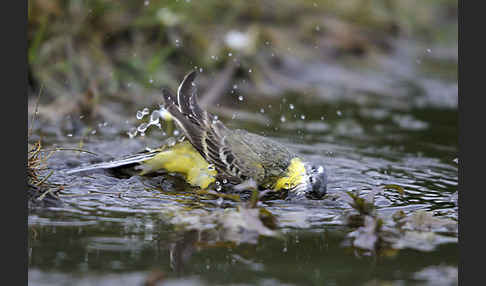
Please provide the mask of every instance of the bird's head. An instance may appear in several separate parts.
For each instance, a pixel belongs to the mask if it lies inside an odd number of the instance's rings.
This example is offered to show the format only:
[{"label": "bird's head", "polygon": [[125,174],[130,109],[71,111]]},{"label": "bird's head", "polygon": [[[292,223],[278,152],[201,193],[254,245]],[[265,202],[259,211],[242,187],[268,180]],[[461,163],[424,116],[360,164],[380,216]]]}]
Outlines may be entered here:
[{"label": "bird's head", "polygon": [[327,192],[327,176],[323,163],[314,161],[305,162],[298,158],[293,158],[287,170],[287,175],[279,179],[275,185],[274,190],[288,190],[288,198],[293,199],[305,198],[312,199],[321,199]]},{"label": "bird's head", "polygon": [[306,170],[306,174],[308,181],[309,187],[308,185],[305,194],[305,196],[310,199],[321,199],[327,192],[327,174],[323,165],[318,163],[312,162],[314,163],[307,163],[305,166]]}]

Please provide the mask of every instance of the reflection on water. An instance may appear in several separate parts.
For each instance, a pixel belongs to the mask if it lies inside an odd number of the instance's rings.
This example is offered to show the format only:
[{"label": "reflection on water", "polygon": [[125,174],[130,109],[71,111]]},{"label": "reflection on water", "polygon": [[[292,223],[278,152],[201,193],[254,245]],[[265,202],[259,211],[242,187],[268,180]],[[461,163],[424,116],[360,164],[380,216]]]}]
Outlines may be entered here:
[{"label": "reflection on water", "polygon": [[[235,283],[264,284],[263,280],[274,280],[291,285],[321,285],[325,282],[354,285],[358,281],[366,282],[373,279],[414,281],[416,277],[408,274],[417,272],[431,266],[453,265],[457,263],[457,248],[455,244],[441,246],[435,251],[425,253],[413,250],[403,250],[389,257],[361,256],[343,242],[343,230],[333,227],[325,227],[315,231],[288,230],[280,238],[270,238],[262,237],[257,244],[237,244],[218,240],[218,233],[209,229],[202,231],[193,230],[179,231],[172,226],[163,223],[160,217],[152,216],[117,222],[99,222],[94,225],[60,226],[47,222],[40,224],[32,223],[30,227],[29,254],[30,278],[53,282],[78,280],[79,286],[99,280],[115,284],[122,276],[132,281],[142,282],[154,271],[162,272],[167,279],[191,279],[189,285],[205,285]],[[57,274],[45,275],[42,271],[51,271],[56,268]]]}]

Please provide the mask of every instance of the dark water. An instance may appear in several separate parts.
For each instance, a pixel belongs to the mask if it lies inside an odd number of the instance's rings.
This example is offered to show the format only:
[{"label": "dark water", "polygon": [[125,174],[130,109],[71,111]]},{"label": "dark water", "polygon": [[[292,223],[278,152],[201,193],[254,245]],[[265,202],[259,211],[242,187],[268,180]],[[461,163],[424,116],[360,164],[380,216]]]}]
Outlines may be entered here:
[{"label": "dark water", "polygon": [[[347,235],[352,229],[344,224],[342,216],[352,208],[338,196],[346,191],[360,191],[363,196],[376,187],[391,184],[403,187],[404,194],[388,189],[377,195],[375,203],[380,216],[389,217],[399,209],[410,215],[417,211],[429,211],[439,217],[457,221],[458,162],[457,157],[457,108],[450,105],[450,94],[458,95],[455,79],[433,78],[427,84],[421,76],[412,81],[405,76],[390,75],[385,71],[378,74],[365,75],[369,82],[353,82],[344,101],[328,92],[315,97],[296,93],[277,98],[262,98],[242,92],[224,96],[222,105],[211,108],[229,126],[269,136],[286,144],[302,155],[324,160],[329,178],[329,196],[320,201],[290,201],[278,200],[262,202],[262,206],[276,216],[279,227],[272,231],[249,224],[244,212],[238,209],[238,203],[208,195],[196,194],[184,187],[165,188],[160,186],[180,186],[176,178],[148,177],[117,177],[106,171],[68,175],[56,171],[50,180],[68,185],[61,193],[62,205],[46,209],[31,209],[28,220],[29,236],[28,241],[29,285],[142,285],[150,276],[163,275],[163,285],[457,285],[458,248],[457,233],[445,234],[435,231],[422,240],[413,241],[389,255],[362,252],[352,247]],[[93,128],[98,132],[84,135],[41,125],[35,130],[49,146],[77,147],[82,138],[84,149],[97,153],[103,159],[129,154],[157,145],[163,137],[156,128],[143,137],[129,139],[126,132],[133,123],[101,122]],[[96,159],[92,155],[66,151],[56,153],[49,162],[51,169],[60,170]],[[339,92],[344,84],[335,79],[333,84],[321,83],[335,93]],[[442,101],[435,87],[427,90],[428,85],[446,90]],[[133,119],[135,113],[127,111],[126,118]],[[401,98],[396,96],[387,92],[402,93]],[[226,110],[238,110],[233,116]],[[238,94],[244,97],[240,102],[237,98]]]}]

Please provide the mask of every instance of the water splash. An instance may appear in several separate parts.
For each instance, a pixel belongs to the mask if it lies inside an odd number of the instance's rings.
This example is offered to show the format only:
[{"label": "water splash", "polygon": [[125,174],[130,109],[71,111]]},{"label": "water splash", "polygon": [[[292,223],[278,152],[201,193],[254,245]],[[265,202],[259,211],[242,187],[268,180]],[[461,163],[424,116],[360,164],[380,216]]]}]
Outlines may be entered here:
[{"label": "water splash", "polygon": [[149,109],[147,108],[145,108],[141,111],[137,111],[136,118],[139,120],[143,119],[144,116],[149,114]]}]

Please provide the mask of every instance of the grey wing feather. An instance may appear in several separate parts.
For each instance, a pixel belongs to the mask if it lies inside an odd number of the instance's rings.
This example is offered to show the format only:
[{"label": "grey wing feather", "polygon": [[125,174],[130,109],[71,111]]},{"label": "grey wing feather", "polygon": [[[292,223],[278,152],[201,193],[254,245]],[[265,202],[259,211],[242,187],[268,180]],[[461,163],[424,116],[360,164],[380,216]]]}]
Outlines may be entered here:
[{"label": "grey wing feather", "polygon": [[207,159],[209,158],[209,152],[218,152],[219,139],[222,131],[226,129],[224,125],[216,120],[213,115],[200,108],[197,99],[197,90],[193,83],[197,73],[195,70],[186,75],[178,89],[177,103],[169,91],[164,90],[163,95],[167,110],[176,120],[179,126],[188,138],[193,146]]},{"label": "grey wing feather", "polygon": [[178,106],[179,106],[182,113],[187,114],[191,114],[192,112],[191,104],[190,99],[192,97],[197,93],[197,89],[193,83],[197,75],[197,71],[192,71],[185,76],[177,91],[177,96]]},{"label": "grey wing feather", "polygon": [[115,160],[107,162],[103,162],[86,166],[79,167],[62,171],[67,174],[71,174],[85,171],[89,171],[99,169],[109,169],[139,163],[152,158],[159,153],[157,152],[146,153],[138,154],[124,158],[119,160]]}]

